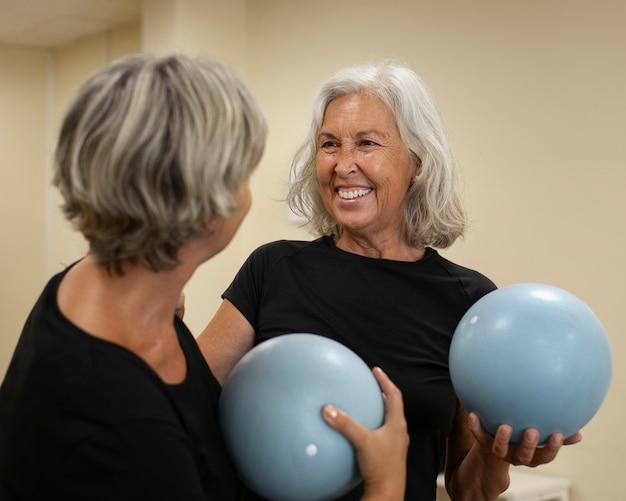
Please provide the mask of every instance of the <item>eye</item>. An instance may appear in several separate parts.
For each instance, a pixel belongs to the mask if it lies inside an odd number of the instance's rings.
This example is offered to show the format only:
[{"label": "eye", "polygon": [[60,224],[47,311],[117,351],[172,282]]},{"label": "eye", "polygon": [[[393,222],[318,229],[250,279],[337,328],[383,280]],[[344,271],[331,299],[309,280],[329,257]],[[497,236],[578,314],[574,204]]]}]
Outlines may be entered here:
[{"label": "eye", "polygon": [[319,148],[325,150],[330,150],[334,149],[338,147],[338,142],[334,140],[325,140],[320,143]]},{"label": "eye", "polygon": [[379,143],[376,142],[372,140],[366,139],[364,139],[359,142],[360,147],[361,146],[368,147],[372,147],[379,146]]}]

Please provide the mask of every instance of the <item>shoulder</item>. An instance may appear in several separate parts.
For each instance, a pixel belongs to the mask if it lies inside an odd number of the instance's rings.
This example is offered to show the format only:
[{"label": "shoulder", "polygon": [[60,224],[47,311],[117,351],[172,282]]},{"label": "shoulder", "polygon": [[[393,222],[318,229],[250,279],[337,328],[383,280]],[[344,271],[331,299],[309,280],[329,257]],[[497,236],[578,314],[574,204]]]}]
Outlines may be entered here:
[{"label": "shoulder", "polygon": [[17,361],[14,370],[19,370],[19,376],[12,371],[8,375],[11,381],[22,378],[23,383],[17,387],[13,396],[16,405],[23,409],[36,409],[43,414],[50,413],[75,419],[86,425],[96,423],[107,426],[115,422],[133,417],[152,416],[156,413],[161,413],[170,407],[163,383],[143,360],[121,347],[90,336],[71,326],[61,324],[52,330],[44,331],[40,327],[32,333],[32,341],[18,350]]},{"label": "shoulder", "polygon": [[308,260],[312,255],[321,250],[330,248],[326,241],[326,236],[312,241],[290,240],[280,240],[267,243],[260,246],[251,253],[246,262],[248,266],[252,265],[256,268],[271,268],[276,264],[286,259],[301,257],[306,256]]},{"label": "shoulder", "polygon": [[476,300],[497,288],[496,284],[492,280],[482,273],[470,268],[451,261],[441,255],[433,249],[429,249],[427,255],[432,261],[434,266],[438,267],[443,274],[459,283],[468,296],[474,300]]},{"label": "shoulder", "polygon": [[325,238],[320,238],[313,241],[289,240],[280,240],[267,243],[260,246],[251,254],[253,255],[287,256],[298,254],[304,250],[319,247],[324,242]]}]

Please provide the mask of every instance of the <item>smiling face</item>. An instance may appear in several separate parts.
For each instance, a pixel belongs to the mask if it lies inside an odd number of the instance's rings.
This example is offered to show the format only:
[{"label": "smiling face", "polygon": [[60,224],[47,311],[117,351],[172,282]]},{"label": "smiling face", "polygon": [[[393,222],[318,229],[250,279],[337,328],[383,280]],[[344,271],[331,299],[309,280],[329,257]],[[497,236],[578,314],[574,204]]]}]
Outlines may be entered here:
[{"label": "smiling face", "polygon": [[320,184],[325,207],[342,229],[340,239],[353,237],[374,242],[403,240],[404,201],[411,181],[417,174],[417,162],[403,143],[394,117],[390,109],[378,98],[362,93],[356,93],[337,97],[327,106],[318,138],[316,158],[317,177]]}]

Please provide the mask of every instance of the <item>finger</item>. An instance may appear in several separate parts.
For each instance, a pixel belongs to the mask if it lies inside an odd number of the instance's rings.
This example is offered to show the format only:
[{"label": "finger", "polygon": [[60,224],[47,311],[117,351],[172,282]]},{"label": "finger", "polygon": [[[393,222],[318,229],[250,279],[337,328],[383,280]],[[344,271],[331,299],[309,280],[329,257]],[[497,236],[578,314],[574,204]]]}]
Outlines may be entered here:
[{"label": "finger", "polygon": [[[539,442],[539,432],[534,429],[527,429],[524,434],[521,444],[516,448],[513,460],[515,465],[531,465],[535,456]],[[540,454],[543,454],[543,449]]]},{"label": "finger", "polygon": [[552,434],[549,438],[546,444],[537,449],[532,463],[529,463],[529,466],[537,466],[551,462],[555,459],[563,443],[563,438],[562,434]]},{"label": "finger", "polygon": [[563,440],[563,445],[571,445],[581,442],[583,437],[581,433],[579,432],[578,432],[573,435]]},{"label": "finger", "polygon": [[493,443],[494,437],[485,431],[482,427],[478,415],[473,412],[468,414],[468,426],[475,439],[482,445],[487,448],[491,448]]},{"label": "finger", "polygon": [[509,453],[510,447],[510,442],[512,435],[512,430],[511,426],[507,425],[502,425],[497,428],[492,445],[492,453],[497,457],[501,459],[506,459]]},{"label": "finger", "polygon": [[391,380],[383,370],[379,367],[374,367],[372,371],[374,376],[382,390],[386,394],[396,394],[400,393],[400,391]]},{"label": "finger", "polygon": [[381,368],[375,366],[373,373],[385,397],[386,416],[386,420],[394,420],[399,416],[404,416],[404,410],[402,394],[398,387],[395,385]]},{"label": "finger", "polygon": [[483,431],[480,424],[480,421],[476,413],[472,412],[468,416],[468,424],[471,432],[478,438],[483,434]]},{"label": "finger", "polygon": [[329,426],[342,434],[351,442],[357,446],[363,439],[367,430],[344,412],[333,405],[327,404],[322,409],[322,415],[324,419]]}]

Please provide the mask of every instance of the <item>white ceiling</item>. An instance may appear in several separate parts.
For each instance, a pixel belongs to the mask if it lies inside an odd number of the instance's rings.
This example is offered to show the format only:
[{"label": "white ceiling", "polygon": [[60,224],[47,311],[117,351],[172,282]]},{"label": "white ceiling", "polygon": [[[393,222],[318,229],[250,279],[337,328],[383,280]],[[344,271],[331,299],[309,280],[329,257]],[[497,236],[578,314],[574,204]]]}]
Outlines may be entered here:
[{"label": "white ceiling", "polygon": [[56,48],[125,23],[139,19],[141,10],[141,0],[0,0],[0,45],[7,45],[36,48]]}]

